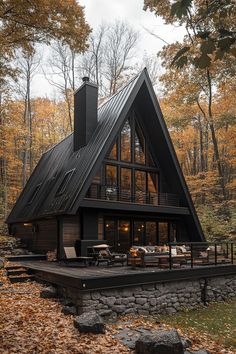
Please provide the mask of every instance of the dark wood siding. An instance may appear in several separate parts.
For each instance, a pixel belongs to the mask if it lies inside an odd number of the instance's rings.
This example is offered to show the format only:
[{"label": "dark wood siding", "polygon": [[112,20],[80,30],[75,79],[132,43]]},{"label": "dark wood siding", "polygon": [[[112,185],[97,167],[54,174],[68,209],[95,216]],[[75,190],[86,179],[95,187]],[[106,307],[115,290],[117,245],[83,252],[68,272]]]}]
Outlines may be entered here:
[{"label": "dark wood siding", "polygon": [[79,216],[75,216],[73,217],[67,217],[63,218],[63,245],[68,247],[69,246],[74,246],[76,241],[80,239],[80,229]]},{"label": "dark wood siding", "polygon": [[32,239],[33,234],[32,229],[33,224],[29,224],[25,225],[23,223],[21,224],[15,224],[11,225],[11,234],[16,237],[19,237],[23,239]]},{"label": "dark wood siding", "polygon": [[49,220],[45,220],[39,221],[35,223],[37,226],[37,230],[35,240],[33,247],[34,252],[35,251],[44,251],[42,252],[48,251],[52,251],[56,249],[57,247],[57,224],[56,219],[51,219]]},{"label": "dark wood siding", "polygon": [[13,224],[11,227],[11,233],[16,237],[20,237],[27,246],[28,250],[39,252],[46,252],[50,250],[55,250],[57,247],[57,224],[56,219],[52,219],[48,220],[37,220],[31,223],[27,223],[23,224],[24,223]]}]

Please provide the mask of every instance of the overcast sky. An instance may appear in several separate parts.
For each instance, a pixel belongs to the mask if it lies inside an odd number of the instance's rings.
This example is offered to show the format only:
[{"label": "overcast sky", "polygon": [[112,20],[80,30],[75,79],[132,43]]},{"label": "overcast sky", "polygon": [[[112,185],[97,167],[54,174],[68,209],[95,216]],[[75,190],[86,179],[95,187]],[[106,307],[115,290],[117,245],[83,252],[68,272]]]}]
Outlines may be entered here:
[{"label": "overcast sky", "polygon": [[[164,44],[164,42],[148,33],[148,30],[169,43],[171,43],[182,39],[184,32],[183,28],[165,25],[161,18],[157,17],[153,12],[143,10],[143,0],[80,0],[79,2],[85,9],[85,16],[87,21],[92,28],[96,29],[101,23],[106,22],[111,23],[118,19],[128,22],[130,26],[139,31],[139,40],[136,52],[137,58],[142,58],[145,52],[149,55],[154,55],[161,49]],[[33,88],[33,94],[36,95],[45,96],[52,95],[55,89],[46,81],[43,74],[36,74],[32,84]],[[47,54],[46,50],[44,57],[45,58]]]},{"label": "overcast sky", "polygon": [[149,11],[144,11],[143,8],[144,0],[80,0],[79,3],[85,7],[85,13],[86,19],[92,28],[95,28],[104,21],[112,22],[118,19],[127,21],[129,24],[140,32],[139,51],[137,54],[141,57],[143,56],[143,52],[146,50],[148,54],[155,54],[160,50],[164,43],[148,33],[145,28],[152,32],[156,33],[159,37],[163,38],[166,42],[171,43],[182,38],[184,32],[183,28],[165,25],[161,18],[158,17]]}]

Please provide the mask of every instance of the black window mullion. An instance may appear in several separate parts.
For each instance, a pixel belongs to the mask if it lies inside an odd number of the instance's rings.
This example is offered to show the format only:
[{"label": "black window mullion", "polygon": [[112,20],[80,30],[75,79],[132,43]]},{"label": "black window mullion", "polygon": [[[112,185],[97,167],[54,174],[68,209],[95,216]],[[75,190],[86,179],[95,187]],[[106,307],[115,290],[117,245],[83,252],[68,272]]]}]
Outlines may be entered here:
[{"label": "black window mullion", "polygon": [[157,236],[156,234],[157,240],[157,245],[161,244],[160,243],[159,232],[159,223],[157,220],[156,225],[156,230]]},{"label": "black window mullion", "polygon": [[132,113],[130,122],[131,130],[131,162],[134,163],[135,163],[135,150],[134,146],[135,136],[135,124],[134,113]]},{"label": "black window mullion", "polygon": [[117,198],[118,202],[120,200],[121,186],[121,168],[119,164],[117,167]]}]

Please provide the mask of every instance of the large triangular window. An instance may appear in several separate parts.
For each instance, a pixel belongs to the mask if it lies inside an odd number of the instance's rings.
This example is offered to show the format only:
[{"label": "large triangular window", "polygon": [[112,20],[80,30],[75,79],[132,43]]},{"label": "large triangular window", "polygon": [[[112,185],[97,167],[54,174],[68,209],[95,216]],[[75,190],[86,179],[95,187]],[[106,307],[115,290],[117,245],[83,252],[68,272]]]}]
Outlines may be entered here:
[{"label": "large triangular window", "polygon": [[114,201],[129,202],[139,204],[148,204],[157,205],[159,200],[158,196],[159,190],[159,172],[153,161],[145,135],[140,124],[133,113],[125,122],[118,135],[114,144],[104,160],[101,170],[99,184],[94,180],[88,192],[87,196],[93,198]]}]

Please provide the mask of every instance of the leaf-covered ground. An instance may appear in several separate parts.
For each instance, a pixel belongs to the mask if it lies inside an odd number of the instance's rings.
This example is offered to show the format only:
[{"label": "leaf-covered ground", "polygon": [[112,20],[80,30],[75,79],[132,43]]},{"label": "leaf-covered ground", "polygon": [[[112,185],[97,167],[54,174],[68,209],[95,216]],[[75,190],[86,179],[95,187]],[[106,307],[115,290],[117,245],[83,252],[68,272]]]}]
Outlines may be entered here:
[{"label": "leaf-covered ground", "polygon": [[[93,354],[97,353],[104,354],[120,354],[133,353],[133,351],[121,343],[118,339],[113,336],[126,327],[131,334],[133,329],[141,326],[150,330],[158,328],[161,326],[167,328],[175,326],[179,330],[182,335],[187,336],[193,341],[193,349],[205,348],[209,349],[211,353],[216,354],[224,353],[231,354],[236,353],[235,351],[223,346],[221,342],[216,339],[205,327],[194,327],[194,323],[190,323],[185,326],[181,323],[174,320],[176,316],[171,319],[168,317],[161,318],[129,317],[122,317],[118,323],[107,325],[106,335],[98,335],[86,334],[81,335],[73,325],[73,316],[66,316],[61,313],[61,305],[59,301],[40,298],[40,292],[42,285],[32,281],[27,283],[11,284],[5,276],[4,270],[0,270],[0,280],[1,284],[0,289],[0,354],[22,354],[26,353],[31,354]],[[203,318],[199,317],[201,323]]]}]

